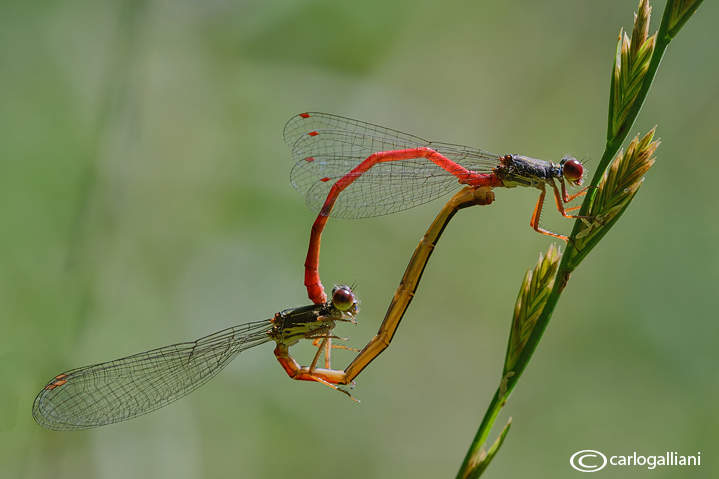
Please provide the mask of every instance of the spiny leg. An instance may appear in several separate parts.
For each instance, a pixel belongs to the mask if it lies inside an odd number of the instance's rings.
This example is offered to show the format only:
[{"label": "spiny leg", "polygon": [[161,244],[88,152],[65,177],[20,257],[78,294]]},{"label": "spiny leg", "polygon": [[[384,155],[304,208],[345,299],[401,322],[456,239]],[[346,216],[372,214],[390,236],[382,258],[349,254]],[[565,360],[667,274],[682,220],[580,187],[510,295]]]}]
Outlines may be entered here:
[{"label": "spiny leg", "polygon": [[327,346],[331,344],[331,340],[327,336],[322,338],[318,338],[313,341],[313,346],[318,348],[316,353],[309,367],[309,371],[312,372],[315,368],[321,354],[324,350],[325,356],[325,368],[330,369],[331,365],[330,364],[331,362],[328,355],[327,350],[328,350]]},{"label": "spiny leg", "polygon": [[566,187],[564,180],[560,179],[561,187],[561,194],[553,180],[551,183],[554,191],[555,201],[558,211],[566,218],[590,218],[586,216],[567,215],[566,212],[576,209],[577,207],[569,209],[564,209],[564,204],[568,203],[578,197],[585,195],[590,187],[585,187],[575,194],[568,197]]},{"label": "spiny leg", "polygon": [[589,189],[593,187],[587,186],[583,188],[573,195],[569,196],[567,191],[565,181],[561,178],[561,189],[563,201],[565,204],[571,201],[576,198],[585,195]]},{"label": "spiny leg", "polygon": [[[539,224],[541,214],[544,202],[546,195],[546,190],[543,183],[540,188],[541,192],[530,221],[530,226],[536,231],[542,234],[551,236],[556,237],[565,241],[569,240],[567,236],[558,234],[545,229],[540,227]],[[563,207],[560,207],[558,202],[558,208],[562,208],[560,210],[561,213],[563,211]],[[562,216],[566,216],[564,212]],[[553,187],[556,189],[556,186]]]},{"label": "spiny leg", "polygon": [[332,335],[330,336],[325,336],[319,337],[313,340],[313,346],[319,348],[310,366],[310,370],[314,369],[322,352],[324,351],[325,363],[325,368],[330,369],[331,367],[331,349],[339,349],[359,352],[359,350],[354,348],[343,345],[340,345],[332,343],[332,339],[337,339],[343,341],[347,341],[350,339]]},{"label": "spiny leg", "polygon": [[[575,199],[576,198],[587,194],[588,190],[593,189],[598,189],[598,186],[587,186],[583,188],[575,194],[567,197],[567,193],[566,189],[565,184],[562,180],[562,195],[564,203],[565,204]],[[590,216],[564,216],[570,218],[591,219],[595,219]],[[581,208],[581,205],[569,208],[565,208],[565,212],[575,211]]]},{"label": "spiny leg", "polygon": [[[327,369],[319,369],[312,367],[302,367],[289,353],[289,347],[285,344],[279,342],[274,351],[276,358],[290,378],[298,380],[319,382],[340,392],[341,392],[357,402],[357,399],[353,398],[349,392],[339,388],[337,384],[346,384],[350,381],[344,381],[346,375],[343,371]],[[320,355],[317,354],[313,362],[314,364]]]},{"label": "spiny leg", "polygon": [[[574,207],[569,210],[565,210],[564,205],[566,203],[579,196],[585,195],[589,187],[586,187],[576,194],[566,199],[566,191],[565,184],[563,180],[561,180],[562,190],[562,196],[560,196],[560,193],[555,183],[552,180],[551,184],[554,190],[555,202],[559,211],[563,217],[573,219],[593,219],[593,216],[574,215],[570,215],[566,212],[580,207]],[[564,203],[561,201],[564,199]]]},{"label": "spiny leg", "polygon": [[[573,211],[581,207],[579,206],[565,209],[564,205],[576,198],[586,194],[589,187],[585,187],[574,195],[568,196],[566,189],[565,182],[560,179],[561,187],[561,192],[553,180],[549,182],[553,189],[555,201],[557,209],[563,217],[573,219],[590,219],[593,217],[567,214],[569,211]],[[542,183],[540,196],[534,210],[530,223],[531,227],[536,231],[540,233],[559,238],[565,241],[569,240],[568,236],[555,233],[540,227],[539,222],[546,194],[546,189]]]}]

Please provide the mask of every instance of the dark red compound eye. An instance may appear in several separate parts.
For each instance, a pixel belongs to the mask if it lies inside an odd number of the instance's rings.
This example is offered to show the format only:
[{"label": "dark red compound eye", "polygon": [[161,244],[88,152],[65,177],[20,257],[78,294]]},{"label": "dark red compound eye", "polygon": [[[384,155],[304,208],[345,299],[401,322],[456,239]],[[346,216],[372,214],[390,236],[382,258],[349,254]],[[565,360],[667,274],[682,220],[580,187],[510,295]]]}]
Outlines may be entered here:
[{"label": "dark red compound eye", "polygon": [[568,181],[575,182],[581,179],[583,174],[583,167],[581,163],[577,160],[572,158],[567,160],[563,165],[563,175]]},{"label": "dark red compound eye", "polygon": [[355,295],[349,287],[345,285],[339,285],[334,288],[332,294],[332,302],[335,308],[341,311],[346,311],[350,309],[355,303]]}]

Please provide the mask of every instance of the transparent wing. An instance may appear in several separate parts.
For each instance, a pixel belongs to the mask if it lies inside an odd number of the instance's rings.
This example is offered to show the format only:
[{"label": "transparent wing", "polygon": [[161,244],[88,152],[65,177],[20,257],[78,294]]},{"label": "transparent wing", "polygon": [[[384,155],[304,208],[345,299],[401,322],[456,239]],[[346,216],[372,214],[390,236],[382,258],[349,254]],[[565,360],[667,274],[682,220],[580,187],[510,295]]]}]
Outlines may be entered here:
[{"label": "transparent wing", "polygon": [[158,409],[186,395],[211,379],[242,351],[270,341],[267,333],[271,327],[270,321],[260,321],[229,328],[194,341],[167,346],[109,362],[80,368],[68,371],[51,380],[36,398],[33,407],[33,416],[41,426],[54,430],[82,430],[126,420]]},{"label": "transparent wing", "polygon": [[[284,138],[291,150],[296,164],[291,173],[291,184],[305,196],[308,207],[316,212],[320,210],[333,184],[375,152],[424,147],[431,148],[458,164],[474,172],[488,174],[498,162],[498,155],[477,149],[444,143],[432,142],[405,133],[360,121],[322,113],[305,113],[294,117],[285,125]],[[415,158],[398,161],[380,163],[358,176],[340,195],[330,216],[344,218],[360,218],[384,215],[411,208],[435,199],[460,186],[455,176],[425,158]]]}]

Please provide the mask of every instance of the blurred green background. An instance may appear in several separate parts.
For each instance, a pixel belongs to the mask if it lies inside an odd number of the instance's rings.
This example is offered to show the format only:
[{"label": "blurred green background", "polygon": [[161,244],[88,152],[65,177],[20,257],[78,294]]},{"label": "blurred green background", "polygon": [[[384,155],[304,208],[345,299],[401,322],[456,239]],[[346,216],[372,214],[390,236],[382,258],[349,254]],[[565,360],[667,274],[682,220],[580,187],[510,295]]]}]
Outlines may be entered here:
[{"label": "blurred green background", "polygon": [[[361,405],[317,384],[291,382],[274,360],[270,344],[243,354],[211,383],[181,401],[143,418],[86,432],[60,433],[42,430],[31,418],[31,401],[48,380],[61,371],[199,337],[232,325],[267,318],[280,309],[306,304],[302,267],[313,214],[289,183],[290,154],[281,138],[285,121],[301,111],[326,111],[395,128],[427,138],[555,160],[568,153],[587,160],[591,175],[603,149],[610,73],[619,27],[631,28],[636,1],[477,2],[468,0],[339,2],[335,1],[69,2],[2,2],[0,12],[0,478],[85,478],[454,477],[498,383],[514,303],[523,274],[552,241],[528,228],[537,191],[498,190],[495,205],[459,213],[444,235],[393,345],[360,376],[354,393]],[[515,424],[486,477],[577,477],[567,462],[575,451],[592,448],[613,455],[702,452],[703,465],[695,468],[614,467],[605,477],[718,477],[719,413],[717,290],[719,283],[717,163],[719,44],[716,39],[717,2],[706,2],[670,47],[632,136],[656,126],[662,140],[656,163],[628,212],[573,276],[540,347],[498,423],[512,416]],[[362,346],[376,331],[415,245],[442,204],[442,200],[400,214],[372,219],[330,221],[323,244],[321,272],[326,285],[355,282],[363,304],[358,326],[337,329]],[[652,30],[657,29],[664,2],[656,2]],[[312,348],[297,347],[297,356],[308,362]],[[334,356],[342,368],[352,356],[341,351]]]}]

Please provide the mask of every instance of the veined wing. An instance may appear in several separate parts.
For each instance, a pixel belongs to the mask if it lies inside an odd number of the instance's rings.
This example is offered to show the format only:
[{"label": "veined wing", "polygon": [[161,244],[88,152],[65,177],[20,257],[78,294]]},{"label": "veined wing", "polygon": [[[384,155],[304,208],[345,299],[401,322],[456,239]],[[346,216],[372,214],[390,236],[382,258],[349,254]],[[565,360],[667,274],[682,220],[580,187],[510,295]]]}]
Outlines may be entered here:
[{"label": "veined wing", "polygon": [[204,337],[193,342],[186,342],[159,348],[105,363],[74,369],[59,375],[49,382],[36,398],[33,407],[33,416],[41,426],[54,430],[82,430],[126,420],[158,409],[186,395],[204,384],[213,377],[241,352],[270,340],[267,334],[272,326],[268,320],[232,327]]},{"label": "veined wing", "polygon": [[[415,136],[372,124],[324,113],[306,113],[293,117],[287,124],[284,131],[284,140],[291,149],[296,164],[291,173],[291,184],[305,196],[308,207],[318,213],[334,183],[344,176],[375,152],[427,147],[434,150],[458,164],[474,172],[488,174],[498,162],[498,155],[474,148],[445,143],[431,142]],[[360,218],[378,216],[404,210],[433,200],[460,186],[455,176],[429,160],[421,157],[380,163],[359,175],[339,196],[330,216],[344,218]]]}]

